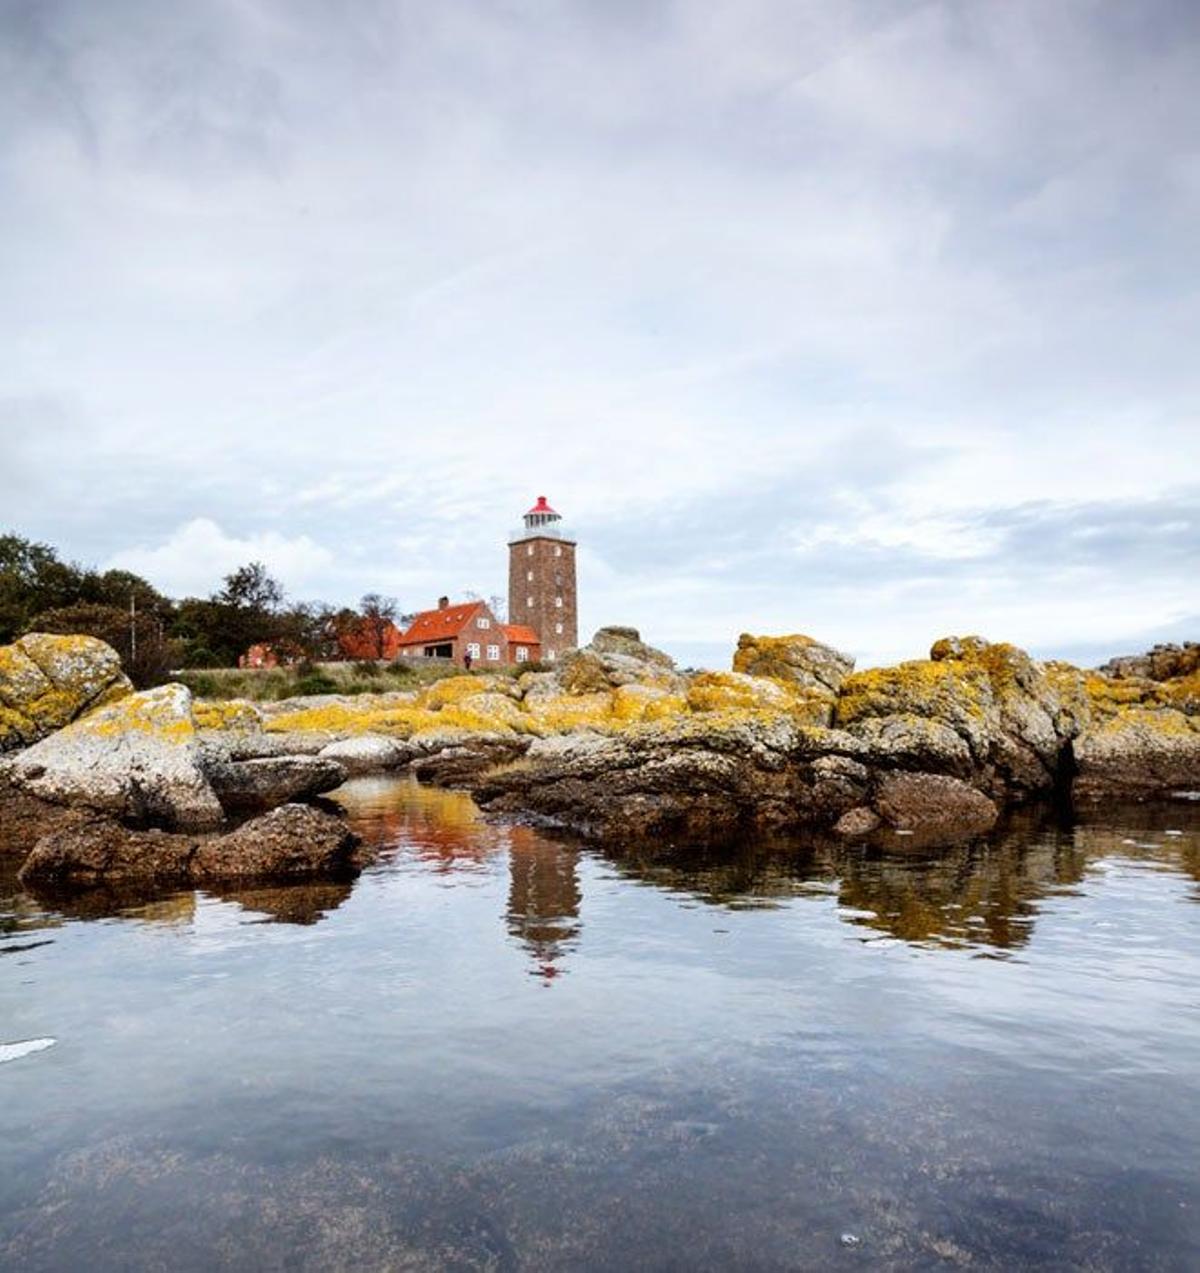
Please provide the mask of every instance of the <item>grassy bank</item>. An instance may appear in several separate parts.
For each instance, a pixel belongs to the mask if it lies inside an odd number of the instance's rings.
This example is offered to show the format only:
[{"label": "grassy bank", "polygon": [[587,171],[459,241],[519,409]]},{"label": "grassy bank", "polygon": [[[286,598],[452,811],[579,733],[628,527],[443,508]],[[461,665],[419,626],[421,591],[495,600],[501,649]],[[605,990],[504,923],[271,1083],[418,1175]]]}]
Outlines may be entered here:
[{"label": "grassy bank", "polygon": [[[303,695],[334,693],[348,695],[404,690],[416,690],[449,676],[463,675],[462,669],[446,664],[357,661],[313,664],[288,668],[256,669],[186,669],[173,674],[172,678],[184,684],[198,697],[211,700],[246,699],[253,701],[276,701]],[[474,670],[472,674],[514,673],[526,669],[491,668]]]}]

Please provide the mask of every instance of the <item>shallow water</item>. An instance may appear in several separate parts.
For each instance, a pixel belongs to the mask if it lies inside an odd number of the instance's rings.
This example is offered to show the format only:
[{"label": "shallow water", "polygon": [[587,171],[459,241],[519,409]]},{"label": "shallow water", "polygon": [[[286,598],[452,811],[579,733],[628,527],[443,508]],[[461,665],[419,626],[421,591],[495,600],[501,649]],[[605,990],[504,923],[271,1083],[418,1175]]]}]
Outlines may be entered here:
[{"label": "shallow water", "polygon": [[607,855],[529,829],[484,823],[467,798],[394,780],[357,780],[338,793],[364,835],[387,846],[381,861],[354,884],[176,895],[134,905],[119,897],[87,897],[64,909],[22,893],[0,857],[0,1046],[0,1225],[0,1266],[17,1269],[570,1268],[979,1268],[1196,1269],[1200,1255],[1200,810],[1184,805],[1111,813],[1104,825],[1063,827],[1030,821],[944,852],[755,845],[704,855],[677,849]]}]

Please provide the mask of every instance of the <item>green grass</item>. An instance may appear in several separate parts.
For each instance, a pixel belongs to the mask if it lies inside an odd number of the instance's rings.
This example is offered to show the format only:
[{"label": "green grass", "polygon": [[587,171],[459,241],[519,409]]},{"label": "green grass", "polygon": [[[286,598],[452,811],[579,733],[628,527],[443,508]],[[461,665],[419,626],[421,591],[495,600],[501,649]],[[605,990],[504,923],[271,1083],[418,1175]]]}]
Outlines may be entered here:
[{"label": "green grass", "polygon": [[[216,668],[210,669],[186,669],[172,674],[172,678],[186,685],[197,697],[215,700],[244,699],[261,702],[282,700],[302,695],[332,693],[347,695],[418,689],[450,676],[464,675],[461,668],[440,664],[413,664],[359,661],[351,663],[323,663],[304,667],[263,669]],[[518,675],[528,667],[473,668],[470,675],[499,674]]]}]

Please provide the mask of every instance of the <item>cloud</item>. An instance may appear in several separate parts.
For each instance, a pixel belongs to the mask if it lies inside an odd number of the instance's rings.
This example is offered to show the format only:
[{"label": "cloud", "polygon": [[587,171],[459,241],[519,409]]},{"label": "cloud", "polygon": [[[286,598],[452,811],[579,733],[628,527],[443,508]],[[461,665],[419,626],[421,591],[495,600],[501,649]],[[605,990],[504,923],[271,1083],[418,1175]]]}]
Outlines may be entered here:
[{"label": "cloud", "polygon": [[143,0],[48,0],[0,12],[0,234],[7,250],[0,302],[0,493],[5,521],[84,560],[143,562],[162,587],[207,592],[239,561],[262,555],[293,592],[344,602],[377,588],[417,606],[446,591],[494,592],[505,578],[504,531],[540,490],[562,505],[585,546],[584,622],[631,618],[673,640],[718,644],[742,627],[802,626],[882,656],[919,649],[939,629],[975,626],[1049,646],[1171,624],[1194,573],[1172,524],[1187,523],[1200,459],[1200,374],[1191,344],[1200,316],[1193,241],[1200,200],[1191,124],[1200,11],[1176,0],[1124,6],[893,0],[803,5],[764,0],[553,6],[358,4],[271,0],[179,7]]},{"label": "cloud", "polygon": [[116,553],[105,563],[106,567],[133,571],[146,577],[169,596],[206,595],[215,590],[224,576],[249,561],[261,561],[280,581],[285,581],[292,595],[322,574],[334,562],[332,553],[305,535],[290,538],[273,531],[240,539],[226,534],[217,523],[207,519],[196,519],[179,526],[166,541],[156,546],[139,546]]}]

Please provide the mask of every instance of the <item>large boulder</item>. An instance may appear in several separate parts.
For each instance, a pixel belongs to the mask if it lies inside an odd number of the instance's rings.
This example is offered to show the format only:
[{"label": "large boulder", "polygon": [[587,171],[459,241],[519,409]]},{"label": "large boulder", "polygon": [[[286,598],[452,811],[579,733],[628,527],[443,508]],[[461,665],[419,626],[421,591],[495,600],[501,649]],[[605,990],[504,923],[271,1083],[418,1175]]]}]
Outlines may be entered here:
[{"label": "large boulder", "polygon": [[646,684],[674,690],[682,687],[682,679],[675,669],[674,660],[664,652],[643,642],[637,629],[615,625],[599,628],[588,645],[564,653],[558,664],[555,675],[560,688],[571,694],[590,694],[632,684]]},{"label": "large boulder", "polygon": [[228,811],[264,810],[288,803],[308,800],[340,786],[346,779],[347,771],[334,759],[325,756],[283,755],[208,765],[205,772],[223,808]]},{"label": "large boulder", "polygon": [[[852,674],[843,683],[834,714],[835,725],[872,742],[897,734],[878,722],[899,722],[912,742],[919,732],[941,754],[929,767],[972,777],[977,785],[1018,796],[1049,792],[1058,780],[1064,743],[1060,697],[1043,667],[1013,645],[991,643],[978,637],[946,638],[935,643],[929,660],[917,660]],[[961,746],[948,744],[950,733],[958,736]]]},{"label": "large boulder", "polygon": [[354,872],[358,839],[339,818],[307,806],[287,805],[253,820],[225,835],[196,837],[154,829],[135,832],[108,816],[75,809],[61,826],[39,839],[19,873],[23,884],[53,888],[83,888],[138,883],[164,885],[251,879],[291,880]]},{"label": "large boulder", "polygon": [[970,834],[990,830],[998,816],[997,806],[991,799],[962,781],[948,775],[897,771],[885,774],[880,778],[874,799],[874,808],[886,824],[898,830]]},{"label": "large boulder", "polygon": [[797,634],[774,637],[743,633],[738,640],[738,646],[733,657],[733,671],[754,676],[770,677],[805,688],[834,695],[839,691],[845,679],[854,670],[854,659],[805,635]]},{"label": "large boulder", "polygon": [[309,806],[289,804],[275,809],[222,836],[202,842],[190,863],[191,877],[198,882],[239,878],[301,879],[319,875],[353,872],[357,868],[356,851],[360,840],[339,817]]},{"label": "large boulder", "polygon": [[24,790],[12,780],[9,766],[0,763],[0,855],[27,854],[41,836],[57,829],[72,817],[72,810],[39,798]]},{"label": "large boulder", "polygon": [[0,752],[27,746],[63,727],[83,712],[131,693],[133,687],[124,675],[115,649],[92,637],[30,634],[7,646],[0,647]]},{"label": "large boulder", "polygon": [[191,695],[183,685],[173,684],[127,696],[91,712],[17,755],[9,765],[10,780],[24,791],[52,804],[87,807],[133,823],[200,831],[222,825],[223,811],[202,767],[199,742],[191,714]]},{"label": "large boulder", "polygon": [[1171,708],[1137,705],[1123,707],[1104,720],[1094,722],[1073,743],[1075,771],[1072,796],[1082,801],[1116,798],[1139,800],[1168,796],[1178,790],[1200,788],[1200,719]]}]

